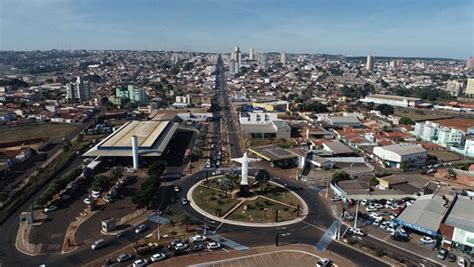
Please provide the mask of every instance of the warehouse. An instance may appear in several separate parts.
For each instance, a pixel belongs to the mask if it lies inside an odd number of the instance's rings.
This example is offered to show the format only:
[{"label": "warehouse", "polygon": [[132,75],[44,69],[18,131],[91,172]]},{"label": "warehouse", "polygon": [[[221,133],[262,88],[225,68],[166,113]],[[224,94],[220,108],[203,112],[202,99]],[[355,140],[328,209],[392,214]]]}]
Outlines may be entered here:
[{"label": "warehouse", "polygon": [[396,168],[403,168],[403,169],[423,166],[425,164],[427,157],[427,152],[421,145],[406,143],[397,144],[379,147],[376,147],[373,149],[373,153],[377,160],[383,165],[387,167]]},{"label": "warehouse", "polygon": [[360,99],[361,102],[379,104],[385,104],[393,106],[404,107],[414,107],[422,103],[422,101],[420,98],[408,97],[401,96],[387,95],[370,95],[363,98],[365,99]]}]

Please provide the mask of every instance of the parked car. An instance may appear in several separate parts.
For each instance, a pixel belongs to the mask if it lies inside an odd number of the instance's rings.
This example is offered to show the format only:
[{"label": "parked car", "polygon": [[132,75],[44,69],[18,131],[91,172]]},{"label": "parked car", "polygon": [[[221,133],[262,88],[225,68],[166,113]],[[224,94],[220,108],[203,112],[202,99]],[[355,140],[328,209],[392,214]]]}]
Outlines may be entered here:
[{"label": "parked car", "polygon": [[90,198],[86,198],[82,201],[86,204],[89,205],[91,204],[91,202]]},{"label": "parked car", "polygon": [[204,250],[206,247],[205,243],[194,243],[190,246],[189,251],[191,252],[195,252]]},{"label": "parked car", "polygon": [[157,253],[153,255],[152,255],[150,259],[152,262],[156,262],[166,259],[166,255],[162,253]]},{"label": "parked car", "polygon": [[100,194],[101,192],[97,190],[92,190],[91,192],[91,196],[94,198],[99,198],[100,196]]},{"label": "parked car", "polygon": [[387,221],[383,221],[379,226],[380,228],[385,229],[389,226],[389,222]]},{"label": "parked car", "polygon": [[428,236],[424,236],[420,238],[420,244],[422,245],[431,244],[435,243],[435,240]]},{"label": "parked car", "polygon": [[332,197],[331,198],[330,197],[331,201],[336,202],[341,200],[341,197],[337,196]]},{"label": "parked car", "polygon": [[91,246],[92,251],[93,250],[96,250],[101,248],[105,246],[106,243],[104,239],[100,239],[95,241],[94,242]]},{"label": "parked car", "polygon": [[46,207],[44,210],[45,213],[52,212],[58,209],[58,207],[54,205],[49,205],[51,206]]},{"label": "parked car", "polygon": [[70,198],[70,195],[66,194],[64,194],[61,196],[61,200],[66,200]]},{"label": "parked car", "polygon": [[457,265],[460,267],[464,267],[468,266],[467,261],[464,257],[458,257]]},{"label": "parked car", "polygon": [[332,263],[331,260],[330,260],[326,258],[322,258],[316,263],[316,267],[326,267],[331,266]]},{"label": "parked car", "polygon": [[448,254],[448,250],[447,250],[443,248],[441,248],[438,253],[437,255],[437,259],[438,258],[442,260],[445,260]]},{"label": "parked car", "polygon": [[206,237],[202,235],[197,234],[197,235],[192,236],[190,239],[190,241],[194,243],[195,242],[201,242],[206,241]]},{"label": "parked car", "polygon": [[220,243],[213,241],[212,242],[208,242],[207,247],[207,249],[211,250],[216,249],[222,248],[221,247]]},{"label": "parked car", "polygon": [[451,262],[456,262],[457,257],[456,256],[456,255],[452,253],[448,253],[447,258],[448,261]]},{"label": "parked car", "polygon": [[180,187],[178,186],[174,186],[174,191],[176,192],[180,192]]},{"label": "parked car", "polygon": [[132,259],[134,257],[130,254],[126,253],[121,253],[123,254],[118,255],[116,259],[119,263],[124,262],[125,262]]},{"label": "parked car", "polygon": [[147,261],[143,259],[138,259],[134,261],[132,266],[135,267],[143,267],[147,265]]},{"label": "parked car", "polygon": [[188,247],[186,243],[177,243],[174,245],[174,249],[177,250],[184,250]]},{"label": "parked car", "polygon": [[140,224],[135,230],[135,233],[138,234],[146,230],[147,229],[149,228],[144,224]]}]

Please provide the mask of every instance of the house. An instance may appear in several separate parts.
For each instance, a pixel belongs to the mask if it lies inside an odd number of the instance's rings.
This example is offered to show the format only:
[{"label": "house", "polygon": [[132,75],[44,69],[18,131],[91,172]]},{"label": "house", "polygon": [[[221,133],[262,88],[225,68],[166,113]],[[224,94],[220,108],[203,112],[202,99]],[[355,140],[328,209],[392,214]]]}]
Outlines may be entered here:
[{"label": "house", "polygon": [[397,144],[384,146],[380,147],[376,147],[373,149],[373,153],[377,160],[383,165],[389,167],[399,168],[416,167],[420,167],[424,165],[426,161],[427,157],[427,152],[421,145],[415,144],[405,143]]}]

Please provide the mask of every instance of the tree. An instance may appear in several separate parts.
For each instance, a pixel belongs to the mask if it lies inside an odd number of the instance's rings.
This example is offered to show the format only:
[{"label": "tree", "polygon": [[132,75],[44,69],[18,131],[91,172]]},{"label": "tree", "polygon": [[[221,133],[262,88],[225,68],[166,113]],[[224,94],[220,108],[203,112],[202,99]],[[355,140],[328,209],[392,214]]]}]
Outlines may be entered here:
[{"label": "tree", "polygon": [[381,115],[388,116],[394,114],[394,110],[393,106],[386,104],[382,104],[378,106],[377,109],[378,110],[383,114]]},{"label": "tree", "polygon": [[111,175],[113,179],[117,179],[123,176],[123,169],[120,167],[114,167],[111,172]]},{"label": "tree", "polygon": [[453,168],[449,168],[448,171],[448,178],[451,179],[455,180],[457,176],[457,175]]},{"label": "tree", "polygon": [[413,125],[414,123],[412,119],[408,117],[402,117],[401,119],[400,117],[399,124],[406,125]]},{"label": "tree", "polygon": [[234,188],[234,182],[228,177],[223,177],[220,182],[219,184],[219,188],[225,192],[227,198],[227,193],[228,191],[232,191]]},{"label": "tree", "polygon": [[260,184],[261,188],[260,191],[263,192],[264,185],[265,185],[269,182],[270,178],[270,175],[267,170],[263,169],[260,169],[257,173],[255,177],[256,181]]},{"label": "tree", "polygon": [[403,162],[400,164],[400,168],[403,170],[407,170],[411,169],[415,167],[414,163],[410,161],[406,161],[408,162]]},{"label": "tree", "polygon": [[337,183],[337,182],[346,180],[350,179],[350,175],[347,172],[343,171],[339,171],[334,173],[333,173],[332,177],[332,181]]},{"label": "tree", "polygon": [[150,175],[148,176],[155,175],[159,177],[163,174],[166,169],[166,163],[163,161],[156,161],[151,164],[148,170],[148,173],[146,174]]}]

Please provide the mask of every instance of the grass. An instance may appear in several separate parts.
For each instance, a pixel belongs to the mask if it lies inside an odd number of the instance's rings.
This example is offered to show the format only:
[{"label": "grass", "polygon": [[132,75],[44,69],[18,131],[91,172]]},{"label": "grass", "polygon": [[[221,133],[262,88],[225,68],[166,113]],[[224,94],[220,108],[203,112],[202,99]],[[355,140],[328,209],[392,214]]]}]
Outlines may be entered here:
[{"label": "grass", "polygon": [[461,159],[461,156],[449,151],[438,150],[434,150],[432,151],[428,151],[428,154],[444,161],[449,162],[459,160]]},{"label": "grass", "polygon": [[[247,201],[225,219],[247,222],[258,223],[269,223],[276,222],[276,209],[279,213],[278,218],[278,222],[290,220],[297,218],[295,209],[270,201],[259,198],[255,200]],[[265,207],[268,211],[264,212]],[[245,211],[245,206],[248,208]]]},{"label": "grass", "polygon": [[225,214],[229,210],[239,202],[231,197],[229,193],[227,198],[224,193],[219,192],[202,186],[198,186],[192,193],[192,197],[195,203],[202,209],[207,212],[211,214],[216,214],[216,210],[220,209],[220,213],[216,216],[221,216]]},{"label": "grass", "polygon": [[24,140],[38,138],[51,138],[55,141],[59,141],[60,139],[66,136],[74,130],[78,126],[68,124],[64,124],[42,123],[44,124],[39,124],[23,126],[18,127],[0,128],[0,136],[2,136],[1,142],[4,143]]},{"label": "grass", "polygon": [[260,194],[260,189],[256,190],[259,194],[275,200],[278,201],[283,202],[285,203],[296,207],[300,201],[299,200],[298,198],[291,193],[285,188],[269,183],[264,189],[264,191]]}]

